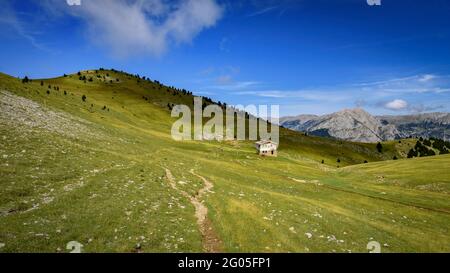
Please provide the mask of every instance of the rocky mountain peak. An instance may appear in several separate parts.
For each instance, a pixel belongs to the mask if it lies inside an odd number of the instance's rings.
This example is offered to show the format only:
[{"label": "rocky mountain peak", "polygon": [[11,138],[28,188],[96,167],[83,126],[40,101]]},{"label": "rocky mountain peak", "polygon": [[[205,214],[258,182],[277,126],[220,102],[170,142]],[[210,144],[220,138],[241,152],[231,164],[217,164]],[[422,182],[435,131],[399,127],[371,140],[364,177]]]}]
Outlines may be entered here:
[{"label": "rocky mountain peak", "polygon": [[306,115],[300,115],[296,117],[281,118],[279,123],[283,126],[294,130],[306,132],[313,135],[337,138],[350,141],[365,142],[374,142],[390,140],[412,136],[432,137],[444,138],[445,131],[450,128],[450,113],[430,113],[414,115],[392,116],[384,116],[376,117],[361,108],[355,108],[353,109],[345,109],[338,112],[322,116]]}]

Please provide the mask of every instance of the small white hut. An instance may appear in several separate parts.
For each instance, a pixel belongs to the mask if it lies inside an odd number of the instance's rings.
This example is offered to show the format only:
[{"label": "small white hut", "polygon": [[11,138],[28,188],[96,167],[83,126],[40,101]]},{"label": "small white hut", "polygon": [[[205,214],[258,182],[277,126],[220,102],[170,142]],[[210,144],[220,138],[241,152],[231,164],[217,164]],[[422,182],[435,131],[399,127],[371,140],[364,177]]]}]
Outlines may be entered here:
[{"label": "small white hut", "polygon": [[268,140],[263,140],[255,143],[255,146],[257,150],[259,155],[264,156],[272,156],[276,157],[277,156],[277,152],[278,144],[272,141]]}]

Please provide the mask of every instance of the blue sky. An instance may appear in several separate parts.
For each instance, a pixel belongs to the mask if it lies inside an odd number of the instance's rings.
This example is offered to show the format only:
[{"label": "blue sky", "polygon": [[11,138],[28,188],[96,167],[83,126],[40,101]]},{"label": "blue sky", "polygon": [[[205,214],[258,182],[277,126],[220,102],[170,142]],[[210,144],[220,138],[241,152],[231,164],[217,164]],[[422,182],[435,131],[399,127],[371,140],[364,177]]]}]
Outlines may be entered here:
[{"label": "blue sky", "polygon": [[16,76],[49,77],[97,67],[113,68],[139,74],[231,104],[279,104],[281,115],[310,114],[325,114],[347,108],[362,107],[374,114],[399,114],[450,110],[450,1],[442,0],[419,1],[409,0],[381,0],[381,6],[369,6],[365,0],[251,0],[245,1],[227,0],[81,0],[81,5],[76,5],[78,0],[5,0],[0,2],[0,71]]}]

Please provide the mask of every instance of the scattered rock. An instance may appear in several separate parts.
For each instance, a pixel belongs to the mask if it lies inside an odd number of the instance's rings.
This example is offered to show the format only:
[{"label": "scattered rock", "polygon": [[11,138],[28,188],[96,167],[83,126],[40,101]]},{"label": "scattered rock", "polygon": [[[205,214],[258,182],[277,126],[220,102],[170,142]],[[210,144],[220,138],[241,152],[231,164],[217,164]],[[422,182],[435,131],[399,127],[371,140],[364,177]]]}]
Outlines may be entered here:
[{"label": "scattered rock", "polygon": [[0,121],[5,124],[15,128],[19,128],[26,131],[37,128],[60,134],[68,137],[77,138],[81,136],[98,139],[100,139],[104,136],[98,132],[93,132],[88,126],[92,124],[91,122],[69,114],[64,112],[50,110],[50,109],[32,100],[18,96],[6,91],[0,91]]},{"label": "scattered rock", "polygon": [[322,218],[322,215],[318,213],[314,213],[313,216],[315,217]]}]

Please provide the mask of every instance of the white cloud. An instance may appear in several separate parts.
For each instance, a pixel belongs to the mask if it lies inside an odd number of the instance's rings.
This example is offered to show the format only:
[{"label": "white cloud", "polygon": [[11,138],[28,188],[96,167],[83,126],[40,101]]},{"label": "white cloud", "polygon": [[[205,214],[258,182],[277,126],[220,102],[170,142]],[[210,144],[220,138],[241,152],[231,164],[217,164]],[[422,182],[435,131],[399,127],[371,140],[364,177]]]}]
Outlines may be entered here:
[{"label": "white cloud", "polygon": [[402,110],[407,108],[408,107],[408,103],[406,101],[399,99],[395,99],[395,100],[388,102],[384,105],[384,107],[390,110]]},{"label": "white cloud", "polygon": [[213,0],[181,0],[176,2],[160,0],[118,0],[112,1],[102,0],[84,1],[82,5],[75,10],[70,11],[72,15],[78,16],[86,22],[91,39],[99,45],[108,47],[115,54],[122,57],[144,53],[159,55],[165,52],[171,43],[190,43],[195,36],[205,29],[215,25],[222,15],[222,7]]}]

